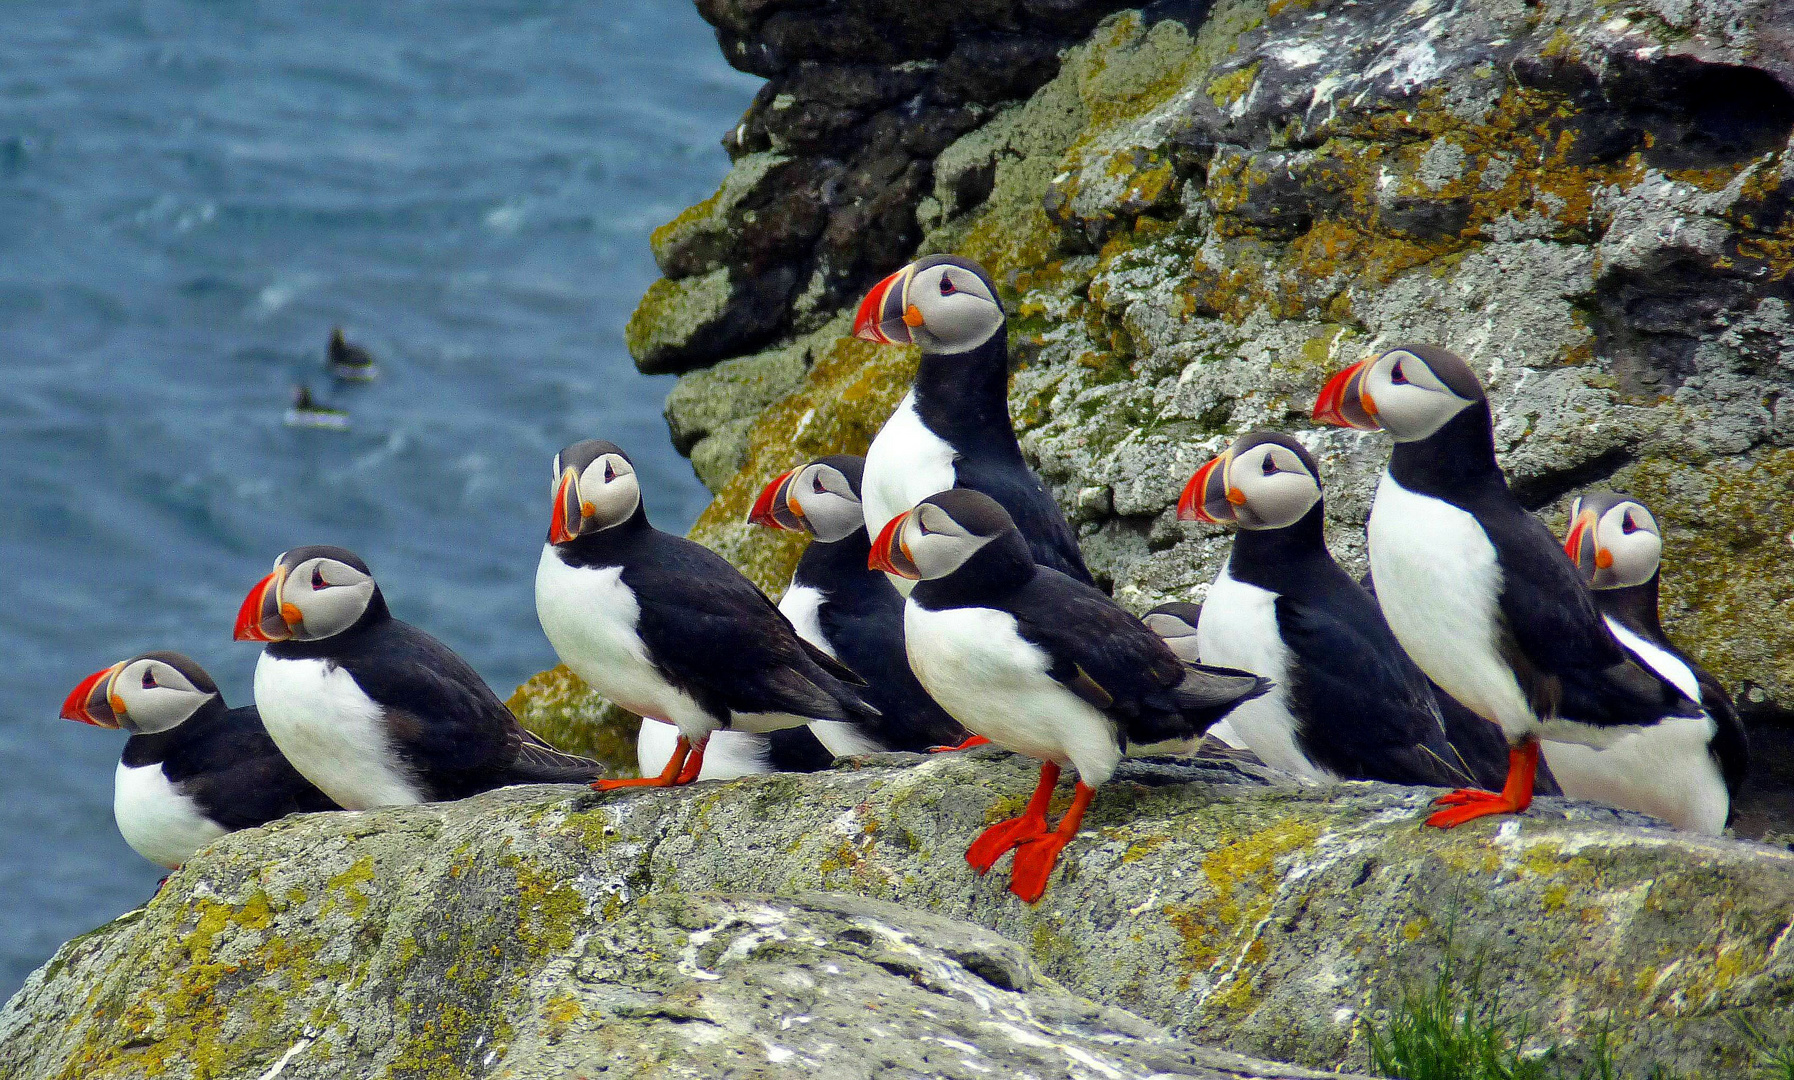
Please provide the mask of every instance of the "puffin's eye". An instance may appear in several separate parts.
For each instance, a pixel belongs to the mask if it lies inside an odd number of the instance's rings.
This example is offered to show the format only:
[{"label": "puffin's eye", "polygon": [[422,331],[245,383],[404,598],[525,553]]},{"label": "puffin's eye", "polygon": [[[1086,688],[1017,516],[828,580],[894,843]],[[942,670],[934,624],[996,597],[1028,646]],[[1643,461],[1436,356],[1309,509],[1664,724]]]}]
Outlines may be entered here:
[{"label": "puffin's eye", "polygon": [[1263,459],[1262,468],[1262,475],[1269,476],[1274,474],[1279,471],[1278,467],[1275,463],[1271,455],[1267,454]]},{"label": "puffin's eye", "polygon": [[812,484],[814,493],[818,495],[828,493],[823,483],[820,475],[813,476]]},{"label": "puffin's eye", "polygon": [[1622,532],[1627,535],[1634,533],[1639,530],[1640,526],[1634,520],[1632,515],[1628,512],[1623,516],[1622,523]]},{"label": "puffin's eye", "polygon": [[143,675],[142,682],[142,688],[146,690],[155,688],[159,685],[155,679],[152,668],[146,668]]},{"label": "puffin's eye", "polygon": [[943,273],[940,279],[940,294],[944,296],[952,294],[957,291],[956,287],[948,274]]},{"label": "puffin's eye", "polygon": [[612,464],[608,460],[605,465],[604,476],[604,481],[607,483],[614,481],[616,474]]},{"label": "puffin's eye", "polygon": [[321,567],[314,566],[311,581],[311,586],[314,591],[321,590],[327,587],[327,583],[324,579],[321,573]]},{"label": "puffin's eye", "polygon": [[1409,383],[1403,371],[1402,362],[1398,361],[1392,369],[1391,374],[1391,382],[1395,385],[1405,385]]}]

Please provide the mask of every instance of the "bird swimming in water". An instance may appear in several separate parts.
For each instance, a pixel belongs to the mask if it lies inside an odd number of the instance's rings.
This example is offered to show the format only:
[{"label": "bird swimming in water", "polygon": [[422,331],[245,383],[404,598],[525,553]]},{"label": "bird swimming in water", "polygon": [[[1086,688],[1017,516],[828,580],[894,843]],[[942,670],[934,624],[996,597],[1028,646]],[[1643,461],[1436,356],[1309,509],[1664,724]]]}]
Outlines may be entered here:
[{"label": "bird swimming in water", "polygon": [[320,404],[314,397],[308,385],[301,383],[295,385],[292,404],[285,413],[284,424],[289,427],[329,430],[346,430],[349,423],[349,414],[344,410]]},{"label": "bird swimming in water", "polygon": [[373,380],[378,372],[374,357],[365,347],[346,341],[342,327],[333,328],[327,348],[327,368],[332,376],[343,382],[368,382]]}]

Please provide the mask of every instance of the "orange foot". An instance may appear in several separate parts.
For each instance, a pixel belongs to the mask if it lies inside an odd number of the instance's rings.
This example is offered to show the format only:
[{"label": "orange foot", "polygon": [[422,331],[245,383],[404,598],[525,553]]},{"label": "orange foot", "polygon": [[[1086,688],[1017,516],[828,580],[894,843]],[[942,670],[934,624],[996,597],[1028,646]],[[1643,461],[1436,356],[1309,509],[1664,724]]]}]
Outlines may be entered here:
[{"label": "orange foot", "polygon": [[1017,850],[1013,864],[1010,891],[1026,902],[1035,904],[1041,897],[1062,850],[1078,831],[1085,811],[1094,796],[1094,790],[1080,782],[1076,784],[1073,802],[1055,830],[1025,841]]},{"label": "orange foot", "polygon": [[695,748],[685,736],[681,735],[677,741],[674,752],[659,776],[630,779],[596,781],[591,786],[598,791],[609,791],[624,788],[681,786],[694,782],[701,769],[706,744],[700,744]]},{"label": "orange foot", "polygon": [[937,746],[929,748],[928,753],[941,753],[967,750],[991,743],[988,738],[978,735],[970,735],[960,743],[947,746]]},{"label": "orange foot", "polygon": [[1427,818],[1426,824],[1440,828],[1452,828],[1480,817],[1524,812],[1530,805],[1539,753],[1539,743],[1532,738],[1510,749],[1510,767],[1502,792],[1498,793],[1464,788],[1439,797],[1434,803],[1450,808],[1435,812]]},{"label": "orange foot", "polygon": [[965,859],[981,875],[987,872],[997,859],[1023,841],[1046,833],[1046,811],[1060,774],[1060,766],[1050,762],[1042,764],[1039,782],[1022,816],[990,826],[968,848]]}]

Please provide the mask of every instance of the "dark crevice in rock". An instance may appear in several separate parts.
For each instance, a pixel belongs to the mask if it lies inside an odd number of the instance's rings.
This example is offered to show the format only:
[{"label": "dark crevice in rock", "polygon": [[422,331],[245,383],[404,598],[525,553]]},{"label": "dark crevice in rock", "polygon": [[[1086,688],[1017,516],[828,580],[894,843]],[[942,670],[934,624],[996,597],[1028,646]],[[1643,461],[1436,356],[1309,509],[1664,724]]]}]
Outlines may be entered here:
[{"label": "dark crevice in rock", "polygon": [[1618,448],[1606,452],[1570,469],[1537,476],[1515,479],[1510,484],[1510,489],[1518,500],[1530,511],[1537,512],[1553,504],[1570,492],[1580,490],[1611,477],[1617,471],[1635,460],[1636,454],[1632,449]]}]

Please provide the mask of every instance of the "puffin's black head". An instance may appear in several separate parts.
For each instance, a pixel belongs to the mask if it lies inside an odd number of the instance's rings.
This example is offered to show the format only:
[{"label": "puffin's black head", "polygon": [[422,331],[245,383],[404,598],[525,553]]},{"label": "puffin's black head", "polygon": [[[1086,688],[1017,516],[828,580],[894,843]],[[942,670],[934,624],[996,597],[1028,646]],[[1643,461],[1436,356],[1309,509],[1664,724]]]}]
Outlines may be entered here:
[{"label": "puffin's black head", "polygon": [[1349,367],[1328,381],[1314,406],[1313,419],[1327,423],[1367,430],[1384,429],[1399,442],[1415,442],[1429,437],[1464,410],[1486,401],[1485,389],[1467,363],[1446,349],[1429,345],[1402,345]]},{"label": "puffin's black head", "polygon": [[190,658],[175,652],[148,652],[120,662],[86,677],[65,699],[60,716],[104,728],[123,729],[133,734],[150,734],[173,729],[213,702],[221,700],[217,686],[205,671]]},{"label": "puffin's black head", "polygon": [[1662,543],[1661,533],[1650,510],[1640,502],[1622,493],[1603,491],[1581,495],[1572,504],[1569,516],[1570,526],[1565,543],[1566,551],[1587,577],[1591,589],[1625,588],[1648,583],[1659,571]]},{"label": "puffin's black head", "polygon": [[567,447],[556,456],[553,466],[553,494],[554,508],[548,540],[556,545],[621,525],[636,518],[641,508],[639,481],[631,460],[621,448],[605,440],[586,440]]},{"label": "puffin's black head", "polygon": [[291,549],[276,560],[273,571],[251,589],[240,609],[233,637],[242,642],[316,641],[336,636],[356,626],[372,610],[384,611],[384,601],[367,565],[353,553],[337,546],[317,545]]},{"label": "puffin's black head", "polygon": [[1017,549],[1025,562],[1032,566],[1032,556],[1009,514],[991,497],[970,489],[958,488],[930,495],[908,511],[888,522],[872,545],[868,566],[909,579],[934,580],[953,574],[986,547],[994,544],[1006,549]]},{"label": "puffin's black head", "polygon": [[969,351],[991,339],[1005,325],[1005,314],[991,279],[975,262],[954,256],[934,255],[915,261],[876,284],[860,304],[854,326],[855,337],[884,344],[917,344],[928,354],[951,354]]},{"label": "puffin's black head", "polygon": [[1250,530],[1283,529],[1301,520],[1322,498],[1319,467],[1307,449],[1290,435],[1258,430],[1241,437],[1226,452],[1197,471],[1184,489],[1178,505],[1178,518],[1213,523],[1233,523]]},{"label": "puffin's black head", "polygon": [[788,471],[768,483],[757,498],[748,516],[749,523],[777,529],[809,532],[823,542],[840,541],[865,527],[860,494],[865,458],[853,455],[830,455]]}]

